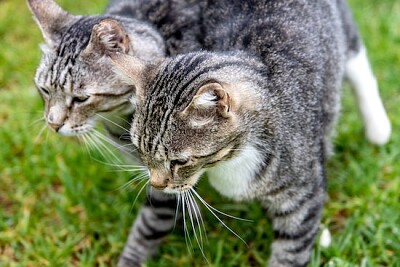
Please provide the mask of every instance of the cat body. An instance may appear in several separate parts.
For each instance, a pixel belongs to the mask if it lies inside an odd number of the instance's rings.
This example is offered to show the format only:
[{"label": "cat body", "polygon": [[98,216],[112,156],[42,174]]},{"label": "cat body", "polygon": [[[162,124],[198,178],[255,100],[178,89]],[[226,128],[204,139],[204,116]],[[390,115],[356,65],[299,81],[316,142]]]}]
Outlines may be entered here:
[{"label": "cat body", "polygon": [[[138,266],[155,253],[161,238],[173,229],[178,201],[185,192],[190,192],[202,174],[207,172],[211,185],[224,195],[235,200],[257,199],[265,208],[272,221],[276,238],[272,246],[270,266],[302,266],[308,262],[312,244],[318,229],[325,189],[324,161],[329,148],[329,137],[338,109],[339,88],[344,74],[355,86],[369,138],[374,143],[383,144],[389,139],[390,126],[377,92],[377,87],[356,29],[344,1],[142,1],[115,0],[111,2],[104,15],[83,17],[70,15],[50,0],[28,0],[44,36],[43,57],[35,78],[40,93],[45,103],[45,117],[49,125],[61,134],[82,136],[91,134],[97,121],[101,121],[116,142],[129,143],[128,130],[132,121],[131,139],[140,158],[149,168],[151,185],[160,190],[149,190],[150,195],[137,217],[120,258],[119,266]],[[189,52],[201,48],[214,52],[199,52],[163,59],[165,55]],[[111,71],[114,63],[123,73]],[[379,134],[373,129],[383,129]]]},{"label": "cat body", "polygon": [[[137,86],[134,102],[136,110],[131,129],[132,141],[142,161],[149,168],[150,184],[161,192],[178,196],[194,194],[194,187],[203,173],[207,173],[210,184],[223,195],[235,200],[258,200],[265,209],[267,215],[272,221],[275,238],[272,244],[269,266],[305,266],[309,261],[314,240],[318,231],[326,184],[325,161],[330,149],[330,135],[339,110],[340,86],[346,74],[350,79],[361,76],[359,72],[349,73],[349,66],[354,58],[362,55],[363,47],[344,1],[306,1],[302,0],[284,1],[255,0],[251,1],[207,1],[202,7],[203,46],[212,52],[189,53],[166,59],[159,66],[147,65],[135,59],[119,54],[111,55],[117,69]],[[158,209],[168,210],[166,205],[159,207],[155,205],[151,208],[145,206],[137,218],[119,266],[138,266],[148,255],[148,240],[157,235],[156,222],[148,223]],[[384,135],[377,134],[376,143],[385,143],[390,133],[390,125],[382,107],[372,105],[368,108],[377,108],[373,121],[383,128]],[[173,216],[176,206],[171,205],[163,225],[162,235],[173,226]],[[376,88],[363,86],[362,90],[369,90],[373,92]],[[364,61],[364,69],[369,69],[368,61]]]}]

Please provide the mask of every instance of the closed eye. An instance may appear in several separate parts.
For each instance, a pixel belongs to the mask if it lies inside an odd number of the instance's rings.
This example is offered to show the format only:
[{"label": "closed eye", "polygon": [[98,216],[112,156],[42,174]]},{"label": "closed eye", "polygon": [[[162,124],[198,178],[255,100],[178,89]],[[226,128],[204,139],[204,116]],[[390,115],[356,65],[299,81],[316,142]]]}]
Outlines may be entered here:
[{"label": "closed eye", "polygon": [[50,93],[47,89],[43,87],[39,87],[40,91],[41,91],[46,95],[48,96]]},{"label": "closed eye", "polygon": [[91,96],[77,96],[73,97],[72,101],[75,103],[83,103],[87,101],[90,97]]},{"label": "closed eye", "polygon": [[176,166],[181,166],[186,165],[189,161],[190,159],[188,158],[186,159],[181,159],[171,160],[170,163],[171,167]]}]

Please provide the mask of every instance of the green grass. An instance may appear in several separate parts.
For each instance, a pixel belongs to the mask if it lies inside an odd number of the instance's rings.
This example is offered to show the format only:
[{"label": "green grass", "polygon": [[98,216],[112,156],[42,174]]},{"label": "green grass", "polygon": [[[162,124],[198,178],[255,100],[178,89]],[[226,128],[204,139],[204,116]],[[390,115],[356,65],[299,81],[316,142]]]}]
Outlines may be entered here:
[{"label": "green grass", "polygon": [[[44,121],[34,122],[42,117],[42,103],[34,87],[33,80],[34,71],[39,60],[38,43],[42,42],[40,33],[23,0],[2,0],[0,4],[0,266],[113,266],[125,242],[127,233],[140,205],[142,195],[137,203],[133,204],[138,189],[117,189],[129,180],[131,174],[120,172],[95,160],[102,157],[92,151],[91,156],[76,139],[58,136],[47,130],[38,137]],[[400,125],[400,22],[400,2],[396,0],[351,0],[350,2],[364,38],[374,70],[380,82],[381,93],[393,124],[393,135],[390,143],[383,147],[372,146],[364,139],[362,127],[353,98],[348,87],[344,91],[342,112],[335,141],[335,153],[328,162],[329,181],[327,198],[322,223],[331,230],[333,239],[330,248],[315,247],[311,266],[400,266],[400,163],[400,137],[398,133]],[[234,204],[218,195],[203,181],[199,187],[200,194],[215,207],[235,215],[255,220],[251,223],[225,219],[226,223],[248,242],[248,247],[220,225],[216,219],[206,212],[205,217],[208,241],[205,252],[212,266],[262,266],[266,264],[271,238],[270,224],[257,204]],[[188,253],[182,231],[176,231],[164,241],[159,255],[146,266],[206,266],[199,250]],[[60,3],[71,12],[89,14],[101,12],[105,5],[105,0],[89,1],[77,1],[65,0]]]}]

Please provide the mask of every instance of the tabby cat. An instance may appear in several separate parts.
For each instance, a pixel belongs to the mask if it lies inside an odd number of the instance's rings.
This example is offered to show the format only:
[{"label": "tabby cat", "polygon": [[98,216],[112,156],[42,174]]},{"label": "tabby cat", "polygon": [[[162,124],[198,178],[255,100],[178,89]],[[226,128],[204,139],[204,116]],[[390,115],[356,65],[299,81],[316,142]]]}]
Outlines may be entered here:
[{"label": "tabby cat", "polygon": [[[131,130],[132,142],[149,172],[150,183],[156,192],[174,195],[182,201],[182,210],[189,209],[197,216],[197,209],[193,196],[201,198],[193,189],[203,173],[207,173],[210,184],[224,196],[239,201],[258,200],[272,221],[275,238],[272,245],[269,267],[304,266],[309,262],[313,243],[318,232],[326,185],[325,162],[329,151],[332,128],[338,112],[341,82],[346,75],[355,86],[369,140],[380,145],[389,139],[390,125],[378,95],[376,83],[369,66],[364,49],[345,3],[341,1],[321,0],[300,0],[280,1],[260,0],[242,1],[208,1],[202,8],[204,41],[202,45],[211,51],[195,52],[167,58],[160,64],[147,64],[138,59],[118,53],[110,55],[116,67],[116,73],[129,84],[137,86],[132,101],[136,108]],[[173,226],[176,204],[171,200],[145,205],[134,226],[120,261],[120,266],[139,266],[154,250],[156,244]]]},{"label": "tabby cat", "polygon": [[[301,241],[312,242],[316,229],[309,229],[296,240],[292,240],[300,222],[309,212],[310,223],[318,220],[323,190],[316,185],[323,180],[323,156],[316,160],[316,156],[325,153],[330,128],[337,109],[337,91],[345,67],[349,79],[355,86],[369,139],[374,143],[382,144],[387,141],[390,133],[390,126],[379,98],[376,84],[357,33],[346,6],[339,0],[337,6],[325,2],[287,1],[281,4],[270,1],[221,1],[215,4],[204,1],[143,1],[113,0],[103,16],[72,16],[50,0],[29,0],[29,4],[47,42],[42,48],[43,56],[35,80],[46,107],[45,117],[51,127],[63,135],[86,135],[91,133],[97,120],[101,120],[118,142],[123,140],[136,106],[139,110],[135,120],[136,129],[144,129],[143,121],[137,121],[153,109],[154,103],[147,107],[146,102],[161,101],[171,88],[184,86],[185,94],[174,95],[172,91],[154,115],[154,127],[160,129],[159,134],[152,142],[152,132],[144,132],[146,146],[158,140],[164,145],[155,145],[163,154],[155,156],[140,151],[140,155],[151,171],[151,183],[155,188],[163,189],[170,174],[160,167],[161,162],[174,169],[181,177],[192,177],[178,189],[151,190],[151,201],[147,201],[137,218],[119,262],[119,266],[137,266],[155,252],[161,238],[171,230],[180,198],[171,193],[186,194],[203,171],[207,170],[211,183],[224,194],[235,199],[259,199],[273,219],[278,239],[273,245],[272,266],[281,260],[275,255],[281,248],[294,247]],[[156,114],[164,108],[174,114],[181,111],[168,99],[174,98],[193,102],[185,108],[187,119],[177,128],[175,115],[166,117],[165,123],[158,125]],[[199,49],[201,47],[216,51],[243,50],[247,52],[190,54],[166,60],[159,68],[154,62],[161,62],[162,56]],[[186,138],[182,144],[171,144],[173,137],[191,134],[208,143],[204,146]],[[131,77],[112,72],[110,56]],[[200,148],[218,153],[192,162]],[[240,92],[237,96],[246,103],[242,106],[233,102],[235,94],[227,90]],[[297,223],[286,229],[283,225],[297,218]],[[312,190],[320,194],[309,199],[309,195],[302,195]],[[300,153],[309,153],[302,163],[298,161]],[[216,76],[216,80],[207,80],[205,72]],[[198,77],[211,86],[196,84]],[[135,55],[136,59],[122,57],[121,53]],[[307,251],[298,253],[307,259],[309,245]],[[242,175],[241,179],[234,179],[239,170]],[[133,130],[133,142],[139,136]],[[150,94],[152,86],[160,89]],[[133,95],[134,105],[127,102]],[[222,139],[218,145],[213,137]],[[241,162],[245,162],[242,168],[236,169]],[[225,175],[218,175],[223,167]],[[299,28],[308,19],[310,23]],[[228,138],[238,135],[236,141]],[[183,153],[184,146],[191,149]],[[252,177],[260,177],[255,183]],[[284,252],[280,257],[287,259]],[[200,94],[203,90],[211,93]]]}]

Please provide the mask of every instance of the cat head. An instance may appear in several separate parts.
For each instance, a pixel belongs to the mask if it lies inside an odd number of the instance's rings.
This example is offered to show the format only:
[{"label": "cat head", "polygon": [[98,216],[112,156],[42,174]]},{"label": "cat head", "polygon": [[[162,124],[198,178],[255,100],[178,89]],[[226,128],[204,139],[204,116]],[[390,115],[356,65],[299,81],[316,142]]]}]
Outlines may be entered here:
[{"label": "cat head", "polygon": [[251,128],[250,122],[257,112],[259,107],[258,100],[257,83],[263,78],[255,70],[259,65],[256,61],[240,55],[227,55],[203,52],[182,55],[166,60],[158,66],[147,66],[136,59],[118,53],[112,57],[117,69],[117,73],[121,73],[134,81],[138,79],[142,71],[147,68],[146,73],[150,74],[147,78],[140,81],[137,87],[137,95],[135,102],[137,109],[132,125],[131,132],[132,143],[136,146],[139,154],[149,170],[150,176],[150,184],[154,187],[170,193],[188,190],[195,185],[204,171],[222,161],[235,157],[246,142]]},{"label": "cat head", "polygon": [[137,56],[144,60],[155,61],[164,56],[164,43],[158,33],[149,26],[136,20],[119,17],[97,16],[76,16],[65,11],[51,0],[28,0],[29,6],[42,32],[45,42],[41,47],[42,51],[42,59],[35,76],[35,82],[45,104],[45,118],[49,126],[62,135],[78,135],[86,133],[93,129],[100,114],[109,115],[114,112],[119,115],[132,112],[132,107],[129,100],[135,92],[135,83],[128,85],[122,82],[112,70],[112,65],[108,55],[118,52]]}]

